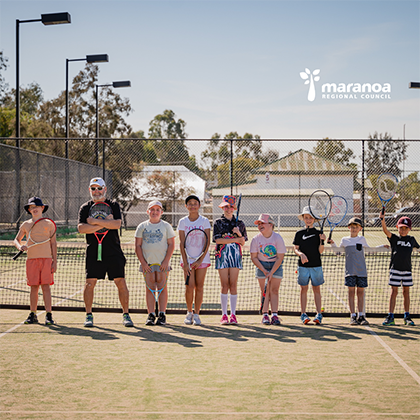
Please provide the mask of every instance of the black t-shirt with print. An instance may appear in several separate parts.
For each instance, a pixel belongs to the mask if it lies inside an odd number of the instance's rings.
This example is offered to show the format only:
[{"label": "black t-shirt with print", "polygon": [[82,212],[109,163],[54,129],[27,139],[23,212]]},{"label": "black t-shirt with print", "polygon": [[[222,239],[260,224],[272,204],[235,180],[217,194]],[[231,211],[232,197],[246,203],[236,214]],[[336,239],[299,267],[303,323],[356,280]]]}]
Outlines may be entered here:
[{"label": "black t-shirt with print", "polygon": [[410,273],[412,269],[411,260],[411,256],[413,248],[419,248],[420,246],[414,237],[407,235],[403,237],[393,234],[388,240],[390,243],[392,251],[391,257],[390,268],[400,271],[410,271]]},{"label": "black t-shirt with print", "polygon": [[318,267],[322,265],[319,250],[319,248],[321,241],[319,236],[321,232],[317,228],[311,227],[313,228],[304,228],[296,232],[293,244],[299,246],[299,250],[305,254],[308,258],[308,262],[303,265],[299,256],[298,265],[304,267]]}]

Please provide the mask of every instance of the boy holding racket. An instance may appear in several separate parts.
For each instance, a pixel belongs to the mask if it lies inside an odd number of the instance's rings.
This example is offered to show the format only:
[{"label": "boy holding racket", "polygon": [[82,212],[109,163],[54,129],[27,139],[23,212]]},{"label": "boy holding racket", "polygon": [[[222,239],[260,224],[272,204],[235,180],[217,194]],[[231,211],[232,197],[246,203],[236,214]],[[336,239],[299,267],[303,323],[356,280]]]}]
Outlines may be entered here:
[{"label": "boy holding racket", "polygon": [[[136,254],[140,262],[140,270],[144,276],[146,284],[146,301],[148,312],[148,317],[146,321],[146,325],[154,325],[156,319],[156,325],[166,325],[166,310],[168,298],[168,293],[166,285],[169,273],[171,269],[170,260],[175,248],[175,234],[171,226],[168,222],[161,220],[163,209],[161,202],[157,201],[152,201],[148,204],[147,213],[150,219],[139,224],[135,233],[135,246]],[[156,300],[158,300],[158,311],[157,320],[154,311]],[[155,290],[160,291],[159,296],[155,298]]]},{"label": "boy holding racket", "polygon": [[[84,299],[86,311],[85,327],[94,327],[93,320],[92,308],[94,296],[94,289],[98,279],[104,279],[108,274],[108,279],[114,282],[118,290],[119,299],[123,309],[123,325],[127,327],[133,327],[133,323],[129,314],[129,293],[125,279],[125,269],[126,259],[121,248],[118,230],[121,226],[121,212],[119,204],[106,198],[107,189],[104,180],[98,177],[91,180],[89,184],[89,189],[91,200],[83,204],[79,210],[79,218],[78,229],[79,233],[86,234],[86,241],[88,245],[86,252],[86,281],[84,291]],[[109,206],[111,213],[105,218],[98,218],[92,217],[90,209],[101,203],[105,203],[105,206]],[[99,249],[98,239],[94,234],[103,229],[109,230],[101,242],[102,254],[103,258],[98,259]]]},{"label": "boy holding racket", "polygon": [[321,324],[323,317],[321,313],[321,292],[320,287],[324,282],[321,260],[321,255],[324,250],[324,243],[326,236],[313,226],[316,219],[312,215],[309,206],[306,206],[298,217],[299,219],[304,221],[306,227],[296,232],[293,243],[295,253],[299,258],[297,272],[297,280],[300,287],[301,320],[304,325],[311,321],[306,313],[307,299],[307,294],[310,280],[311,280],[317,314],[313,321],[316,324]]},{"label": "boy holding racket", "polygon": [[[236,312],[237,298],[237,284],[239,272],[243,267],[242,262],[242,253],[241,248],[248,239],[245,224],[240,220],[237,221],[233,213],[237,209],[235,196],[225,195],[219,207],[223,209],[223,216],[214,222],[213,231],[213,242],[217,243],[215,257],[215,267],[218,271],[221,284],[221,299],[222,317],[220,321],[221,324],[237,324]],[[230,306],[231,314],[229,320],[227,315],[228,299],[228,293],[230,290]]]},{"label": "boy holding racket", "polygon": [[[279,290],[283,275],[283,269],[282,265],[286,249],[283,239],[280,234],[274,232],[275,223],[272,217],[268,214],[261,214],[254,224],[258,226],[259,234],[252,239],[250,247],[251,259],[256,267],[256,276],[263,294],[266,287],[266,296],[262,310],[263,314],[262,323],[267,324],[280,325],[280,320],[278,316],[279,294]],[[269,304],[271,308],[272,315],[271,322],[268,313]]]},{"label": "boy holding racket", "polygon": [[397,223],[397,227],[399,235],[390,232],[387,227],[385,221],[385,213],[381,212],[379,216],[381,220],[383,231],[387,237],[392,250],[391,257],[389,283],[392,289],[389,304],[389,312],[383,323],[384,326],[395,325],[394,313],[396,302],[396,298],[398,294],[398,288],[402,285],[403,289],[404,307],[404,324],[412,326],[414,325],[409,313],[410,301],[410,287],[413,286],[411,256],[414,247],[418,250],[420,246],[414,237],[408,235],[411,229],[411,219],[408,217],[401,217]]},{"label": "boy holding racket", "polygon": [[[185,250],[185,243],[186,237],[191,230],[198,229],[203,230],[209,239],[211,230],[210,221],[205,217],[199,214],[199,210],[201,205],[199,197],[195,195],[189,195],[185,200],[185,206],[188,212],[188,216],[180,219],[177,229],[179,234],[181,255],[181,265],[183,269],[185,279],[189,278],[188,284],[186,284],[185,292],[185,296],[187,308],[187,314],[184,323],[188,325],[201,325],[201,320],[199,316],[200,310],[203,300],[203,291],[205,278],[207,270],[210,265],[209,244],[208,239],[206,248],[200,257],[195,261],[190,261]],[[194,304],[194,313],[193,310],[193,302]]]},{"label": "boy holding racket", "polygon": [[[339,246],[345,248],[345,255],[346,259],[345,266],[345,284],[348,288],[348,301],[351,314],[350,325],[370,325],[365,316],[365,288],[368,288],[366,263],[363,248],[368,246],[367,242],[364,236],[358,235],[362,230],[362,221],[359,217],[354,217],[349,220],[348,225],[350,232],[350,236],[342,238]],[[357,293],[357,298],[358,316],[356,315],[355,306],[355,296]],[[331,238],[329,242],[333,247],[337,247],[335,243]]]},{"label": "boy holding racket", "polygon": [[[27,212],[32,216],[31,220],[25,221],[21,226],[17,235],[14,240],[14,244],[19,251],[27,251],[26,271],[27,277],[27,284],[31,287],[30,292],[30,313],[28,317],[25,321],[25,324],[31,324],[39,322],[36,314],[37,308],[39,287],[41,285],[46,313],[45,324],[50,325],[54,324],[52,317],[52,306],[50,285],[54,285],[53,274],[57,269],[57,246],[54,226],[52,222],[47,228],[52,231],[45,232],[47,242],[28,247],[30,244],[28,238],[30,235],[30,231],[35,222],[41,219],[43,215],[48,209],[48,205],[44,205],[42,201],[39,197],[32,197],[24,207]],[[21,242],[25,236],[27,241],[25,245]]]}]

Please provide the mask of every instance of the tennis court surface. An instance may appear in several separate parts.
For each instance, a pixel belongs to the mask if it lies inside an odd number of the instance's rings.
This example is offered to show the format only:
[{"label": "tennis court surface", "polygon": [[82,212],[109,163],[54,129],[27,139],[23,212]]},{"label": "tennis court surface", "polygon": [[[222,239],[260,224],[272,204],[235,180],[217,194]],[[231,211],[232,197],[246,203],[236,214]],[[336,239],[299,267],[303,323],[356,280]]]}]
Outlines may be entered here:
[{"label": "tennis court surface", "polygon": [[[149,327],[144,326],[146,315],[138,313],[133,315],[134,328],[124,328],[118,313],[95,313],[95,328],[83,328],[84,314],[79,312],[55,312],[55,326],[19,324],[26,318],[27,311],[2,309],[0,327],[1,366],[0,397],[1,401],[0,418],[5,419],[281,419],[418,419],[420,415],[420,327],[404,327],[402,319],[396,319],[397,326],[383,327],[377,319],[369,326],[349,326],[347,318],[325,318],[325,325],[301,325],[298,317],[283,317],[282,326],[263,326],[258,315],[240,315],[238,326],[221,326],[217,315],[202,315],[202,327],[183,325],[184,315],[168,315],[168,325]],[[44,314],[39,314],[40,321],[44,321]]]}]

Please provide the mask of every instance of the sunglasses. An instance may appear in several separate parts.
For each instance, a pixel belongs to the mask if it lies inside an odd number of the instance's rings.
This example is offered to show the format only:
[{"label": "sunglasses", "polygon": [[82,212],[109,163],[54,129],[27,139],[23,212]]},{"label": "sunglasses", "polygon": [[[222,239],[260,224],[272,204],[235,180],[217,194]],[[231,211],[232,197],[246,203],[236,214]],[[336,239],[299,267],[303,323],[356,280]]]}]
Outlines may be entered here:
[{"label": "sunglasses", "polygon": [[97,191],[95,190],[102,191],[103,189],[103,187],[90,187],[91,191]]}]

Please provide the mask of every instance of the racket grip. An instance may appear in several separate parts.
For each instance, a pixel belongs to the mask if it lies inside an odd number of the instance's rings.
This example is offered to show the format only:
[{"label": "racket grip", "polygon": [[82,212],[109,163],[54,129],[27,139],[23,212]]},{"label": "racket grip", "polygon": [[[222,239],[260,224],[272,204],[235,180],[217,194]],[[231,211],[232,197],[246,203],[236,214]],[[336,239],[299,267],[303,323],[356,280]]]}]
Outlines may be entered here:
[{"label": "racket grip", "polygon": [[158,301],[156,301],[155,306],[155,312],[157,318],[159,316],[159,312]]},{"label": "racket grip", "polygon": [[189,285],[190,274],[188,274],[185,281],[185,285]]},{"label": "racket grip", "polygon": [[331,241],[332,237],[332,235],[333,231],[331,230],[329,235],[327,243],[329,243]]},{"label": "racket grip", "polygon": [[381,215],[383,216],[385,213],[385,206],[382,206]]},{"label": "racket grip", "polygon": [[23,253],[23,251],[19,251],[19,252],[15,254],[12,258],[14,260],[18,259]]},{"label": "racket grip", "polygon": [[98,244],[97,262],[98,261],[102,261],[102,244]]}]

